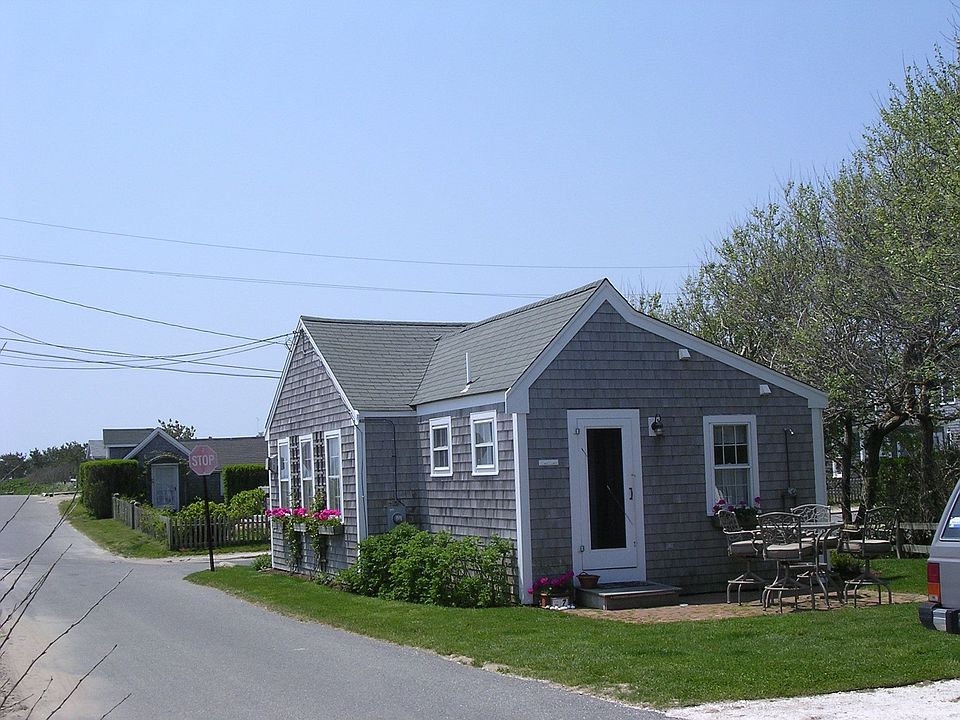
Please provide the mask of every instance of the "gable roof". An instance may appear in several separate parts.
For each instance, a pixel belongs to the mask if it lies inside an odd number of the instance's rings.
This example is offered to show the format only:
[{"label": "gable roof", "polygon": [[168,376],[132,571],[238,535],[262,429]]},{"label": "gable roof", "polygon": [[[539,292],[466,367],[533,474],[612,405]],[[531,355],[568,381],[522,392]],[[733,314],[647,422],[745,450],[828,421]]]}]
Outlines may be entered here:
[{"label": "gable roof", "polygon": [[[441,339],[411,403],[415,405],[449,398],[509,389],[600,286],[603,281],[599,281],[516,309],[467,326]],[[466,357],[469,352],[470,382],[467,391]]]},{"label": "gable roof", "polygon": [[385,411],[408,410],[439,339],[467,326],[462,323],[427,323],[345,320],[301,317],[301,325],[353,408],[364,411]]},{"label": "gable roof", "polygon": [[197,438],[181,441],[188,450],[188,454],[198,445],[205,445],[216,451],[220,468],[228,465],[245,464],[255,464],[262,465],[267,455],[267,444],[264,436],[255,436],[251,437],[213,438]]},{"label": "gable roof", "polygon": [[[301,317],[300,324],[351,411],[409,411],[418,405],[503,391],[509,411],[526,412],[528,387],[603,303],[607,302],[629,323],[807,398],[811,407],[826,407],[826,395],[817,389],[635,310],[606,279],[471,324],[341,320]],[[290,365],[291,350],[267,422],[268,430]],[[467,382],[467,355],[470,375]]]},{"label": "gable roof", "polygon": [[135,447],[126,454],[125,459],[131,459],[135,457],[152,441],[157,437],[161,437],[164,440],[172,447],[185,455],[189,455],[189,450],[180,442],[171,436],[161,428],[158,427],[153,430]]},{"label": "gable roof", "polygon": [[122,429],[103,429],[102,434],[102,442],[105,447],[136,447],[147,436],[153,432],[154,428],[124,428]]}]

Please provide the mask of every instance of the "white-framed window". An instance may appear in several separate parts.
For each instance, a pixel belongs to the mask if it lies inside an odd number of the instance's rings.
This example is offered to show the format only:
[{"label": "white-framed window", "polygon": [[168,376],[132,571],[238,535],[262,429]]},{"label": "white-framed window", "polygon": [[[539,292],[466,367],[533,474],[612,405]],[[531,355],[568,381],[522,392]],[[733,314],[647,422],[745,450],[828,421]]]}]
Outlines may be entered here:
[{"label": "white-framed window", "polygon": [[498,475],[498,452],[496,418],[496,411],[486,411],[488,412],[471,413],[470,418],[472,460],[472,475]]},{"label": "white-framed window", "polygon": [[341,454],[341,437],[340,430],[324,433],[324,454],[326,470],[325,474],[326,508],[343,511],[342,459]]},{"label": "white-framed window", "polygon": [[290,452],[289,439],[278,440],[278,463],[277,468],[279,488],[279,506],[285,508],[289,508],[291,499]]},{"label": "white-framed window", "polygon": [[311,435],[299,436],[299,458],[301,493],[301,499],[302,507],[308,510],[312,508],[315,492],[313,445],[313,440]]},{"label": "white-framed window", "polygon": [[431,477],[449,477],[453,475],[451,446],[452,430],[452,422],[450,417],[442,417],[429,420],[430,439]]},{"label": "white-framed window", "polygon": [[706,472],[706,502],[707,514],[713,514],[714,505],[722,499],[735,506],[743,504],[752,507],[759,494],[759,479],[756,420],[756,415],[720,415],[716,416],[705,416],[703,420],[705,468]]}]

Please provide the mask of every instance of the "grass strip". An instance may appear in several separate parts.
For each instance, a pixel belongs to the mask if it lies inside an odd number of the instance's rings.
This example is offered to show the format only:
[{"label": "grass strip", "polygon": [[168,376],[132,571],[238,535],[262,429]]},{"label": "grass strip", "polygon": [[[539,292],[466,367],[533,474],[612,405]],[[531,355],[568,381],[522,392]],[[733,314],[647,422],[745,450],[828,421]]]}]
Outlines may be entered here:
[{"label": "grass strip", "polygon": [[512,673],[547,680],[636,704],[664,707],[728,700],[797,696],[904,684],[960,677],[960,659],[955,638],[923,629],[918,622],[916,604],[839,609],[829,612],[772,613],[761,617],[638,625],[520,607],[474,610],[422,606],[351,595],[284,574],[259,573],[246,566],[190,574],[189,581],[215,588],[299,619],[316,621],[378,639],[471,659],[477,665],[493,663]]},{"label": "grass strip", "polygon": [[[84,506],[77,503],[67,520],[79,531],[99,545],[115,554],[132,558],[158,558],[202,555],[208,553],[205,548],[181,551],[170,551],[165,543],[153,537],[132,529],[113,519],[95,519]],[[226,548],[215,548],[215,552],[269,552],[269,543],[231,546]],[[64,512],[69,504],[69,500],[59,503],[60,513]]]}]

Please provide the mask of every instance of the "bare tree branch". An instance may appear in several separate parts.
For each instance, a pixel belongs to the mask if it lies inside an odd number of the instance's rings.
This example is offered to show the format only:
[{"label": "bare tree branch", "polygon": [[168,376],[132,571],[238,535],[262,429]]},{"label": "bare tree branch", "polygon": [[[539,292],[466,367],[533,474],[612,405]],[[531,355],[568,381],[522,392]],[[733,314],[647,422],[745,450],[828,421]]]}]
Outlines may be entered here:
[{"label": "bare tree branch", "polygon": [[31,496],[27,495],[23,501],[17,509],[10,518],[8,518],[0,528],[0,534],[7,526],[17,515],[23,507],[24,507]]},{"label": "bare tree branch", "polygon": [[54,678],[51,676],[42,692],[39,695],[37,699],[30,708],[25,720],[29,720],[34,710],[46,693],[52,683]]},{"label": "bare tree branch", "polygon": [[44,720],[50,720],[64,705],[79,687],[96,669],[100,664],[104,661],[117,649],[118,645],[116,643],[110,650],[81,677],[70,691],[62,700],[47,716]]},{"label": "bare tree branch", "polygon": [[100,720],[103,720],[128,699],[132,696],[133,692],[129,693],[111,708],[105,713],[101,716]]}]

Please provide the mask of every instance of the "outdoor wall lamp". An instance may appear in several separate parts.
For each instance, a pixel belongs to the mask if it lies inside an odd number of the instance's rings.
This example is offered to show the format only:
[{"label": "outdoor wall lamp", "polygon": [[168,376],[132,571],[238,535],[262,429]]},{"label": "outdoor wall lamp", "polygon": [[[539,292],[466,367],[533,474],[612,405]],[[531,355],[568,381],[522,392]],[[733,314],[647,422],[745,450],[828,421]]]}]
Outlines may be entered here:
[{"label": "outdoor wall lamp", "polygon": [[664,426],[660,415],[658,414],[655,416],[648,419],[649,425],[649,435],[659,437],[664,435]]}]

